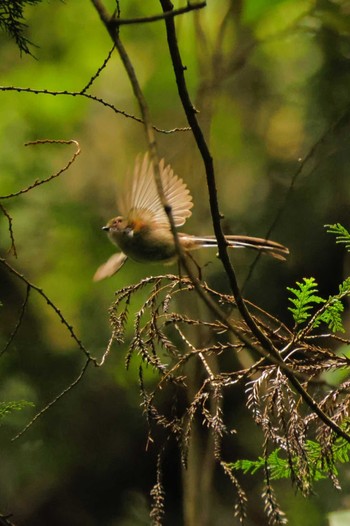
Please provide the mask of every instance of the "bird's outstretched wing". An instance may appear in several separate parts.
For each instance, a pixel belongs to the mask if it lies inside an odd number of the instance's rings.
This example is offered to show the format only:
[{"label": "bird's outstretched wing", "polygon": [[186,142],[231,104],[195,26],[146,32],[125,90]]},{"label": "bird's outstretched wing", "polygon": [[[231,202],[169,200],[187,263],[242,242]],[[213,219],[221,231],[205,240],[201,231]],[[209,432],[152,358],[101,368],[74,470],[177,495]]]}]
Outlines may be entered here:
[{"label": "bird's outstretched wing", "polygon": [[[160,200],[155,183],[153,172],[153,165],[149,157],[148,152],[142,157],[139,155],[136,159],[133,173],[131,178],[127,178],[126,182],[128,190],[118,200],[119,212],[126,218],[130,213],[134,213],[138,211],[146,211],[152,215],[152,219],[160,225],[169,225],[168,219]],[[171,208],[175,226],[178,227],[184,224],[186,220],[192,214],[191,209],[193,206],[192,197],[188,188],[181,178],[176,175],[170,165],[165,165],[164,158],[159,162],[159,166],[164,193],[167,201]]]},{"label": "bird's outstretched wing", "polygon": [[99,281],[112,276],[122,267],[128,257],[124,253],[120,252],[114,254],[104,263],[99,267],[93,277],[93,281]]}]

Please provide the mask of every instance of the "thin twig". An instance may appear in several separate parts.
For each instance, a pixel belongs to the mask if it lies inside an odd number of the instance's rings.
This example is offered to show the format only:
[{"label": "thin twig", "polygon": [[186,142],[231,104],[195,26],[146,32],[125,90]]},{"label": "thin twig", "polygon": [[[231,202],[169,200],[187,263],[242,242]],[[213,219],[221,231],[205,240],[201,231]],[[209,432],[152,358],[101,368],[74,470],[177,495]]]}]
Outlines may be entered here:
[{"label": "thin twig", "polygon": [[[12,91],[29,93],[37,95],[42,94],[47,95],[58,96],[62,96],[83,97],[95,101],[112,110],[116,113],[122,115],[135,121],[139,123],[143,124],[142,119],[135,116],[125,111],[117,109],[114,105],[97,96],[84,92],[73,92],[65,90],[61,91],[42,89],[27,88],[23,87],[7,86],[0,86],[0,91]],[[164,134],[171,134],[177,132],[183,132],[191,130],[189,127],[177,127],[168,130],[162,129],[156,126],[153,126],[153,129],[158,132]]]},{"label": "thin twig", "polygon": [[81,151],[78,141],[74,140],[60,140],[44,139],[42,140],[38,140],[25,143],[25,146],[44,144],[75,144],[77,148],[72,157],[64,167],[57,172],[51,175],[46,178],[41,180],[37,180],[33,183],[27,187],[23,189],[4,196],[0,196],[0,200],[13,198],[28,192],[33,189],[54,179],[58,177],[67,170],[73,163]]},{"label": "thin twig", "polygon": [[115,329],[112,333],[107,345],[106,349],[101,358],[100,361],[96,362],[96,364],[99,368],[100,367],[104,364],[106,359],[108,356],[112,347],[112,345],[114,341],[116,333]]},{"label": "thin twig", "polygon": [[94,82],[100,75],[103,70],[107,65],[110,59],[115,48],[114,44],[111,49],[108,53],[106,58],[103,62],[103,63],[97,70],[86,85],[80,92],[80,94],[84,94],[92,85]]},{"label": "thin twig", "polygon": [[167,18],[173,18],[180,15],[187,13],[194,10],[198,10],[206,7],[206,1],[193,4],[188,3],[186,7],[181,8],[164,13],[147,17],[132,18],[124,19],[115,17],[111,19],[111,25],[119,26],[124,25],[136,24],[141,23],[149,23],[166,19]]},{"label": "thin twig", "polygon": [[9,338],[9,339],[0,353],[0,357],[2,357],[9,347],[13,341],[21,325],[25,312],[29,299],[29,297],[31,288],[27,283],[26,292],[25,299],[24,299],[18,319],[16,325]]},{"label": "thin twig", "polygon": [[98,364],[96,360],[86,348],[83,344],[81,340],[76,335],[72,326],[68,322],[59,309],[47,295],[42,289],[30,282],[27,278],[8,263],[4,258],[0,258],[0,262],[10,273],[14,275],[26,284],[30,288],[36,291],[46,302],[50,307],[56,314],[60,320],[67,329],[71,336],[78,346],[81,351],[85,354],[88,359],[92,361],[97,366]]},{"label": "thin twig", "polygon": [[178,324],[174,324],[174,326],[178,332],[181,338],[185,343],[191,350],[191,353],[196,352],[194,353],[198,353],[199,356],[207,373],[209,378],[214,381],[215,377],[215,376],[210,367],[202,351],[195,348],[180,329]]},{"label": "thin twig", "polygon": [[[234,325],[227,322],[225,315],[212,299],[202,291],[200,283],[189,266],[187,260],[179,243],[178,236],[171,213],[171,209],[166,201],[159,172],[159,166],[154,133],[147,104],[137,79],[135,72],[128,55],[120,39],[118,29],[110,24],[111,19],[101,0],[92,0],[93,3],[101,19],[109,33],[119,53],[130,80],[135,96],[138,101],[143,120],[147,140],[154,168],[154,175],[160,199],[167,214],[180,262],[182,264],[202,299],[207,305],[230,329],[237,336],[249,347],[252,348],[252,343],[234,327]],[[194,120],[196,128],[201,133],[197,120]],[[173,22],[173,18],[169,18],[166,22]],[[206,144],[202,135],[203,141],[206,149]],[[182,68],[181,59],[179,55],[180,64]],[[185,86],[186,93],[188,98],[186,86]],[[226,243],[225,238],[223,237],[225,245]],[[265,351],[264,356],[268,355]],[[178,54],[178,48],[176,48]]]},{"label": "thin twig", "polygon": [[[303,387],[293,373],[284,362],[278,351],[264,333],[259,328],[250,314],[241,295],[233,268],[229,259],[227,251],[227,244],[221,228],[214,171],[213,160],[195,115],[196,111],[191,103],[183,73],[184,69],[178,47],[173,17],[165,18],[169,49],[171,55],[179,93],[187,118],[203,158],[206,170],[210,204],[215,234],[218,242],[219,254],[229,280],[239,311],[252,333],[262,346],[257,351],[271,362],[277,364],[284,372],[289,380],[302,397],[308,406],[335,432],[350,442],[350,436],[346,433],[325,414],[315,401]],[[138,101],[144,123],[146,136],[154,167],[154,174],[160,198],[168,217],[180,261],[188,273],[196,289],[209,307],[225,324],[236,335],[251,348],[254,347],[248,338],[234,327],[228,320],[216,303],[203,292],[197,279],[189,269],[185,258],[179,245],[176,231],[170,208],[167,204],[161,182],[155,139],[147,105],[139,85],[132,65],[119,36],[118,27],[111,24],[111,19],[101,0],[91,0],[117,48],[130,80],[135,96]],[[173,6],[170,0],[160,0],[164,12],[173,11]]]},{"label": "thin twig", "polygon": [[8,251],[11,252],[11,250],[13,254],[17,259],[17,253],[14,236],[13,227],[13,219],[2,204],[0,201],[0,209],[2,212],[6,217],[8,221],[8,229],[10,237],[11,243],[10,247]]},{"label": "thin twig", "polygon": [[[321,145],[323,145],[327,137],[337,129],[345,117],[349,117],[349,107],[347,107],[344,113],[341,114],[327,129],[322,135],[310,148],[307,154],[301,159],[300,158],[298,167],[291,178],[288,188],[284,196],[283,201],[278,209],[272,222],[266,233],[265,238],[269,239],[272,233],[282,216],[287,207],[288,202],[294,190],[297,181],[309,161],[314,157]],[[250,279],[258,261],[261,257],[261,253],[258,253],[250,266],[249,271],[245,279],[242,289],[242,291]],[[309,173],[311,174],[315,168]]]},{"label": "thin twig", "polygon": [[41,410],[36,414],[22,430],[10,440],[14,441],[20,438],[36,421],[39,418],[49,409],[61,399],[65,395],[71,391],[80,381],[87,369],[92,360],[91,358],[88,358],[85,363],[79,374],[73,382],[72,382],[62,391],[53,399]]},{"label": "thin twig", "polygon": [[[262,346],[260,352],[271,361],[278,363],[295,389],[299,392],[305,402],[319,417],[325,423],[340,436],[350,442],[350,436],[326,415],[315,401],[303,387],[290,369],[285,364],[280,354],[271,341],[259,328],[250,314],[240,292],[234,270],[229,259],[227,249],[227,243],[221,228],[221,215],[219,211],[213,161],[212,157],[196,117],[196,113],[189,96],[184,75],[184,68],[178,46],[175,27],[173,18],[167,18],[165,21],[167,33],[168,45],[171,56],[180,98],[199,150],[202,156],[206,171],[210,205],[214,231],[218,244],[219,255],[227,275],[239,311],[252,333]],[[160,0],[164,12],[170,11],[173,7],[170,0]]]}]

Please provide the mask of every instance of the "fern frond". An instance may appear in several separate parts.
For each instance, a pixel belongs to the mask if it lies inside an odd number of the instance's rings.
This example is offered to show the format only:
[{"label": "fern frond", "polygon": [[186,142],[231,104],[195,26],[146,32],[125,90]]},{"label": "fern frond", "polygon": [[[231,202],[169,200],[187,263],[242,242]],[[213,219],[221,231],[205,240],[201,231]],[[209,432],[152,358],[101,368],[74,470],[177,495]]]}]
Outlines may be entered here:
[{"label": "fern frond", "polygon": [[324,322],[332,332],[346,332],[343,325],[342,314],[344,311],[344,306],[340,300],[336,298],[330,298],[330,301],[326,308],[320,315],[316,317],[313,326],[316,327],[322,322]]},{"label": "fern frond", "polygon": [[347,277],[339,286],[339,295],[345,296],[350,294],[350,277]]},{"label": "fern frond", "polygon": [[287,290],[292,293],[295,297],[288,297],[289,301],[295,306],[288,308],[292,313],[295,325],[300,325],[312,316],[310,312],[316,304],[325,303],[325,300],[318,295],[318,285],[315,279],[312,277],[310,278],[303,278],[303,282],[296,282],[298,288],[287,287]]},{"label": "fern frond", "polygon": [[[343,464],[349,462],[350,456],[350,444],[342,438],[337,438],[332,447],[332,463],[326,461],[322,453],[322,447],[320,443],[312,440],[307,440],[305,444],[305,448],[304,452],[308,463],[312,468],[311,477],[315,481],[328,478],[330,473],[337,475],[336,463]],[[270,480],[276,480],[290,478],[291,474],[291,464],[296,470],[298,467],[298,459],[296,456],[289,459],[281,456],[282,452],[281,448],[276,448],[266,459],[259,457],[255,460],[250,460],[242,459],[229,465],[231,470],[236,471],[241,471],[245,474],[254,474],[268,465]]]},{"label": "fern frond", "polygon": [[345,332],[342,316],[344,310],[344,306],[341,300],[350,294],[350,278],[346,278],[339,286],[339,293],[328,298],[324,305],[314,317],[312,321],[312,328],[318,327],[322,322],[325,323],[332,332]]},{"label": "fern frond", "polygon": [[0,402],[0,420],[1,420],[14,411],[18,411],[23,409],[24,407],[33,406],[35,405],[31,402],[24,400],[17,400],[19,401]]},{"label": "fern frond", "polygon": [[327,229],[327,233],[330,233],[336,235],[336,243],[339,244],[344,244],[346,249],[349,251],[350,249],[350,234],[348,230],[343,226],[339,223],[335,223],[337,224],[330,225],[328,224],[324,225]]}]

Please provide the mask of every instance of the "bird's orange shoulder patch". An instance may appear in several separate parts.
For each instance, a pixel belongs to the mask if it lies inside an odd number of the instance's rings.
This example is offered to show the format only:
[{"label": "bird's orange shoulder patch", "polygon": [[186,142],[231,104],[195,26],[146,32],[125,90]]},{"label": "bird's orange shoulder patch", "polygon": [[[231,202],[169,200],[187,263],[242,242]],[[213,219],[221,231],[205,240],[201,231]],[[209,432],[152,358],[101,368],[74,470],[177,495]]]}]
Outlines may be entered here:
[{"label": "bird's orange shoulder patch", "polygon": [[139,218],[136,218],[131,221],[130,226],[131,226],[133,231],[136,232],[141,231],[146,225],[145,221],[143,219]]},{"label": "bird's orange shoulder patch", "polygon": [[146,227],[151,225],[153,221],[153,213],[148,210],[138,209],[134,209],[130,214],[128,218],[128,223],[134,232],[140,231]]}]

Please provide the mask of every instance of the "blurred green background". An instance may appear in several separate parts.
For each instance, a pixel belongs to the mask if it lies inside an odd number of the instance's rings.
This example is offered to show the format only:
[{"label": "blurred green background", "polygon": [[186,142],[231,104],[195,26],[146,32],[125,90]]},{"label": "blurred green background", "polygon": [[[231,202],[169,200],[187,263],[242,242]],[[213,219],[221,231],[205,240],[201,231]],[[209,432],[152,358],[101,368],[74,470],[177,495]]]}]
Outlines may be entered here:
[{"label": "blurred green background", "polygon": [[[316,276],[322,295],[336,292],[337,283],[348,273],[344,251],[325,233],[324,224],[338,222],[349,228],[350,94],[350,2],[343,0],[208,0],[207,8],[177,18],[176,25],[189,89],[214,158],[218,191],[225,232],[265,236],[278,216],[271,238],[290,247],[291,255],[286,265],[262,257],[244,289],[245,296],[291,325],[285,288],[304,276]],[[26,408],[7,417],[0,428],[0,513],[13,513],[14,524],[30,526],[83,525],[128,526],[149,524],[149,492],[156,479],[156,450],[146,451],[147,425],[140,406],[137,358],[126,372],[123,362],[133,330],[130,322],[125,346],[114,347],[105,365],[98,369],[90,367],[80,384],[43,416],[18,441],[10,441],[34,415],[77,377],[85,358],[52,310],[33,291],[21,327],[9,350],[1,357],[0,401],[25,399],[34,402],[36,408]],[[0,195],[12,193],[59,170],[72,155],[73,146],[47,145],[24,147],[24,142],[39,139],[78,139],[82,152],[69,171],[53,181],[15,199],[3,202],[13,219],[18,258],[6,254],[10,244],[6,217],[0,216],[0,250],[19,271],[44,290],[62,312],[91,353],[101,357],[110,336],[108,310],[116,290],[149,275],[164,272],[164,267],[147,267],[129,261],[114,278],[96,284],[91,281],[96,268],[115,251],[100,228],[115,213],[117,190],[138,153],[147,149],[141,124],[83,97],[41,95],[0,91]],[[27,33],[35,58],[20,54],[14,42],[1,32],[1,85],[80,92],[102,64],[113,44],[91,3],[50,0],[26,9]],[[154,124],[165,130],[187,125],[179,100],[162,22],[121,27],[121,35],[147,99]],[[190,132],[157,133],[159,151],[187,183],[193,195],[195,208],[183,231],[200,234],[212,233],[204,168]],[[342,473],[343,492],[336,492],[328,481],[319,482],[311,499],[304,499],[286,482],[276,484],[277,494],[292,526],[328,525],[327,513],[349,508],[349,469]],[[244,406],[244,392],[236,388],[225,401],[226,419],[240,432],[224,444],[227,461],[261,455],[261,437]],[[88,92],[138,116],[138,107],[116,52]],[[0,341],[2,349],[16,324],[25,295],[25,286],[0,267]],[[166,525],[182,525],[181,472],[176,445],[169,448],[165,459]],[[233,524],[234,490],[219,470],[215,475],[212,524]],[[259,477],[241,478],[250,498],[247,525],[267,524],[259,496],[262,488]],[[206,281],[218,290],[230,292],[222,269],[213,252],[200,255]],[[158,2],[120,1],[122,18],[159,14]],[[241,284],[245,281],[255,254],[237,251],[231,256]]]}]

